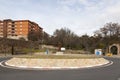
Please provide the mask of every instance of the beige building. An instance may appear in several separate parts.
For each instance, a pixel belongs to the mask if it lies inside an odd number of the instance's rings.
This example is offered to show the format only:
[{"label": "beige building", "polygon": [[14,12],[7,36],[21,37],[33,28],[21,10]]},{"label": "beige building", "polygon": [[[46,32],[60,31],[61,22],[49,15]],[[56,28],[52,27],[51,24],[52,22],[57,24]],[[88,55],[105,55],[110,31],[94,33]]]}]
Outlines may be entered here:
[{"label": "beige building", "polygon": [[0,37],[11,38],[12,39],[16,39],[25,38],[23,39],[28,40],[29,33],[32,32],[37,33],[35,34],[39,33],[43,33],[42,32],[43,29],[36,23],[29,20],[16,20],[14,21],[10,19],[8,19],[1,21],[0,19]]}]

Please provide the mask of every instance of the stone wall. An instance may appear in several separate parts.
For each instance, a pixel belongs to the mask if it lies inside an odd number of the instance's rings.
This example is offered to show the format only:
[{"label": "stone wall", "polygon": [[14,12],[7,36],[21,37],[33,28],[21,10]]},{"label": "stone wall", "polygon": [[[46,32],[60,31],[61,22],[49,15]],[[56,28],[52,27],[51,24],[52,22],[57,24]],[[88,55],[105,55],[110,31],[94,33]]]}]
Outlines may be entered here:
[{"label": "stone wall", "polygon": [[109,46],[109,51],[108,49],[109,53],[111,53],[111,49],[114,45],[117,49],[117,55],[120,55],[120,44],[113,44]]}]

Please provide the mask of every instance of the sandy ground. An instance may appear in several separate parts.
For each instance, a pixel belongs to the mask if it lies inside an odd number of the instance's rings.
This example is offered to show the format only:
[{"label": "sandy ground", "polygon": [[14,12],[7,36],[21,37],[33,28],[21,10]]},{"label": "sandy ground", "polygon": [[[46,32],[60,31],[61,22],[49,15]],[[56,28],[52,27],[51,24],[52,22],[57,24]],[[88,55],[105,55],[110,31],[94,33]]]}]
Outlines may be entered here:
[{"label": "sandy ground", "polygon": [[37,59],[23,58],[12,58],[11,60],[7,61],[7,64],[15,66],[26,66],[31,68],[34,67],[62,67],[60,68],[69,67],[81,67],[92,66],[96,66],[108,63],[109,61],[103,58],[99,58],[89,59]]}]

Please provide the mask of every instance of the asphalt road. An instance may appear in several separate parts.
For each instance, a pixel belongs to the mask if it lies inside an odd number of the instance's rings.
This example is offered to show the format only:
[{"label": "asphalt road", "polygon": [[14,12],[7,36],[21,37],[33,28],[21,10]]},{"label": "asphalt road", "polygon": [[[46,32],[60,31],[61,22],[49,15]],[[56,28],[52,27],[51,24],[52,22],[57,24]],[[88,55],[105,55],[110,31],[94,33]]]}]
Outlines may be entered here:
[{"label": "asphalt road", "polygon": [[[0,66],[0,80],[120,80],[120,59],[116,58],[106,58],[108,59],[112,61],[113,61],[113,65],[112,65],[105,67],[98,67],[86,69],[69,70],[23,70],[17,69],[19,70],[15,69],[5,68]],[[0,61],[7,59],[5,58],[0,58]]]}]

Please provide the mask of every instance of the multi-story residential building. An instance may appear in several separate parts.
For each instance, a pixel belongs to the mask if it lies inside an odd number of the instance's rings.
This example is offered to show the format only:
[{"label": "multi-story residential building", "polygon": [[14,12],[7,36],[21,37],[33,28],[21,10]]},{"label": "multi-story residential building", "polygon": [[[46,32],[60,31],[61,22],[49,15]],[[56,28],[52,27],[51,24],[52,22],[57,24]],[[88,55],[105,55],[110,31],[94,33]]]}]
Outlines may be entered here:
[{"label": "multi-story residential building", "polygon": [[[25,38],[23,39],[28,40],[29,35],[32,31],[34,34],[38,34],[42,33],[42,31],[43,29],[36,23],[29,20],[14,20],[16,21],[9,19],[8,19],[1,21],[0,19],[0,37],[11,38],[12,39],[16,39]],[[39,34],[38,37],[40,36]]]}]

